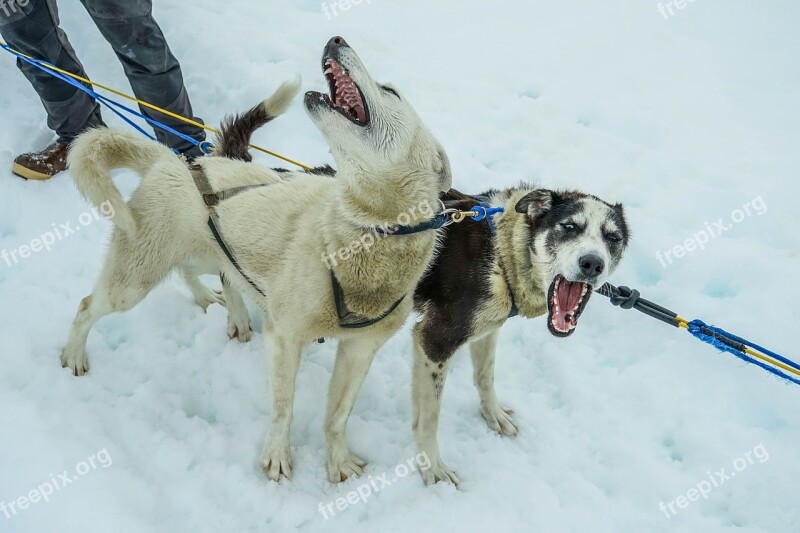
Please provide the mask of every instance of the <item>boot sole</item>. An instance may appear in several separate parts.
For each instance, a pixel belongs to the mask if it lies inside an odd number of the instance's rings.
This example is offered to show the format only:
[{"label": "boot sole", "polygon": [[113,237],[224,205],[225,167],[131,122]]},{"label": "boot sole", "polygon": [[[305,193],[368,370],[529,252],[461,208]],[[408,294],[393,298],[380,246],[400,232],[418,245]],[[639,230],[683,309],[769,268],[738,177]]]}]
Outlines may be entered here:
[{"label": "boot sole", "polygon": [[41,181],[45,181],[50,179],[55,175],[50,175],[27,168],[15,162],[12,166],[12,172],[16,175],[25,179],[32,180]]}]

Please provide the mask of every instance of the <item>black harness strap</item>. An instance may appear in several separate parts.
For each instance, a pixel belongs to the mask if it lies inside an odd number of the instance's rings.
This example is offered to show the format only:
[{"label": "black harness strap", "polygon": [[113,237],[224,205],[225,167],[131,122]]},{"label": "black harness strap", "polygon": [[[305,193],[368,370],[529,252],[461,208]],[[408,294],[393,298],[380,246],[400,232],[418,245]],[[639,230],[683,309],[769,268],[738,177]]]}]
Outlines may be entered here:
[{"label": "black harness strap", "polygon": [[262,184],[239,187],[218,193],[214,192],[202,167],[197,164],[190,164],[189,169],[196,186],[201,194],[205,203],[209,210],[209,214],[208,225],[219,247],[244,279],[262,296],[266,295],[244,271],[227,245],[226,245],[217,225],[218,217],[213,208],[220,203],[221,200],[228,198],[245,190],[270,184]]},{"label": "black harness strap", "polygon": [[248,185],[236,187],[218,192],[217,193],[205,194],[203,196],[205,202],[208,207],[213,207],[225,200],[233,197],[243,192],[257,188],[267,186],[273,184],[255,184],[251,185]]},{"label": "black harness strap", "polygon": [[243,270],[238,262],[232,253],[226,245],[216,225],[215,221],[216,215],[211,215],[208,220],[208,225],[216,241],[225,255],[241,275],[257,292],[263,296],[265,296],[265,294]]},{"label": "black harness strap", "polygon": [[350,329],[356,329],[370,326],[384,319],[398,307],[405,297],[405,295],[390,306],[386,311],[376,318],[367,318],[349,310],[344,300],[344,292],[332,269],[331,272],[331,281],[333,289],[334,300],[340,327]]},{"label": "black harness strap", "polygon": [[[201,165],[193,163],[188,167],[198,190],[209,211],[208,225],[217,244],[231,263],[245,280],[261,295],[266,295],[245,272],[225,242],[218,226],[219,218],[214,208],[225,200],[252,189],[271,185],[273,184],[259,184],[240,186],[218,192],[214,191]],[[376,318],[368,318],[350,311],[345,303],[343,290],[332,269],[331,271],[331,280],[335,305],[340,327],[350,329],[367,327],[384,319],[398,307],[405,297],[405,295],[391,305],[389,309]]]}]

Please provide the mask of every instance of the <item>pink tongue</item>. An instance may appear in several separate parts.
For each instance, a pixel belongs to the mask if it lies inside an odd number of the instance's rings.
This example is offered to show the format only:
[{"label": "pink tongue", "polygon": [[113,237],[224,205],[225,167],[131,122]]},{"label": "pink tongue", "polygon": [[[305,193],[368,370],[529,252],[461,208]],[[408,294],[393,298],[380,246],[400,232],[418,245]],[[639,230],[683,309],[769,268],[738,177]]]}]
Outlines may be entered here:
[{"label": "pink tongue", "polygon": [[554,296],[558,306],[558,310],[553,309],[553,318],[556,322],[555,326],[557,330],[564,332],[568,332],[571,326],[575,326],[577,322],[575,315],[575,310],[581,300],[584,284],[579,282],[569,282],[562,278],[559,283]]},{"label": "pink tongue", "polygon": [[571,312],[577,305],[580,301],[583,289],[583,283],[577,282],[569,282],[562,279],[558,286],[556,297],[560,308],[564,313]]}]

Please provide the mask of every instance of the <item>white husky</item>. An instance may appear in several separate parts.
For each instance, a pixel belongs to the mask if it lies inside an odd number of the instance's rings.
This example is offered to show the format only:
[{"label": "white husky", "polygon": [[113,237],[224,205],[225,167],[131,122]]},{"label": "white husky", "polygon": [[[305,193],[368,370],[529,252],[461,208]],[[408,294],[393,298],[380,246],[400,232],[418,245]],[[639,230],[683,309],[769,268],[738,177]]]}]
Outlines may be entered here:
[{"label": "white husky", "polygon": [[[321,337],[338,338],[339,345],[329,393],[325,432],[328,445],[327,463],[330,480],[335,483],[362,472],[365,461],[350,452],[345,437],[346,424],[357,394],[377,350],[402,325],[411,309],[414,288],[433,256],[437,238],[435,230],[380,239],[366,252],[332,264],[319,258],[333,256],[379,226],[426,221],[424,205],[438,206],[438,191],[450,189],[451,175],[445,152],[421,122],[407,101],[393,88],[375,82],[351,47],[337,36],[324,47],[323,67],[332,95],[309,92],[305,96],[305,108],[329,144],[338,169],[333,178],[322,171],[292,172],[274,170],[224,157],[206,157],[191,171],[164,146],[113,130],[95,129],[76,139],[68,159],[77,188],[96,205],[109,200],[115,210],[115,228],[104,269],[91,295],[82,300],[60,361],[78,376],[89,370],[85,346],[90,327],[103,316],[135,307],[171,270],[179,268],[200,305],[223,301],[229,308],[229,334],[247,341],[252,330],[240,292],[249,295],[263,311],[264,334],[272,365],[273,421],[261,458],[263,470],[273,481],[292,474],[289,437],[297,372],[303,347]],[[252,111],[263,123],[286,110],[298,87],[289,83]],[[110,179],[110,169],[129,167],[141,174],[141,184],[126,204]],[[229,127],[218,140],[219,155],[235,158],[244,141]],[[209,291],[196,277],[203,272],[222,274],[223,295]],[[198,192],[203,180],[212,191],[228,190],[239,194],[217,195],[211,203]],[[217,241],[209,226],[212,218],[221,237]]]}]

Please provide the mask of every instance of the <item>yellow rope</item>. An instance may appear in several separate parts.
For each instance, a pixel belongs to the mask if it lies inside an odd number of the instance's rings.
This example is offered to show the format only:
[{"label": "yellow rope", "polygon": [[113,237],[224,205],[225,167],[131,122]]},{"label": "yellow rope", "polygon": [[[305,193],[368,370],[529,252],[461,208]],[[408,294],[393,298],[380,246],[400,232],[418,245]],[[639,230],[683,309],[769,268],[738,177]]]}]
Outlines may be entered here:
[{"label": "yellow rope", "polygon": [[754,350],[748,347],[745,347],[745,352],[750,355],[762,361],[767,363],[778,367],[791,373],[795,375],[800,376],[800,371],[781,362],[773,359]]},{"label": "yellow rope", "polygon": [[[97,87],[163,114],[213,133],[218,133],[217,129],[182,116],[112,88],[59,68],[49,63],[40,61],[39,65],[77,80]],[[311,167],[292,159],[254,144],[249,144],[251,148],[285,161],[310,171]],[[9,47],[9,49],[22,56],[32,60],[36,59],[20,52]],[[0,45],[7,46],[4,42],[0,41]]]}]

